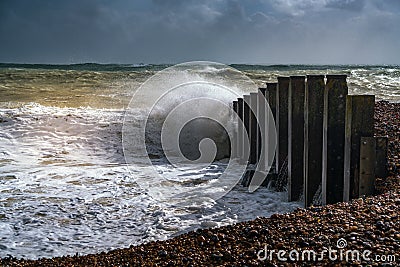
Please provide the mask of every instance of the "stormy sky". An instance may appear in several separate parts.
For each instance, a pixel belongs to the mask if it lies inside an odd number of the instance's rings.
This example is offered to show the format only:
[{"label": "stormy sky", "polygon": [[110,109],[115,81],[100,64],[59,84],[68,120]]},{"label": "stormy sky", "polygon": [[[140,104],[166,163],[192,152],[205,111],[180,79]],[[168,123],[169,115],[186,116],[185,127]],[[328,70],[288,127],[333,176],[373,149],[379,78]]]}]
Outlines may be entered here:
[{"label": "stormy sky", "polygon": [[396,0],[246,0],[242,1],[228,0],[117,0],[113,1],[99,0],[0,0],[0,62],[37,63],[78,63],[87,62],[110,63],[176,63],[194,60],[208,60],[226,63],[297,64],[400,64],[400,1]]}]

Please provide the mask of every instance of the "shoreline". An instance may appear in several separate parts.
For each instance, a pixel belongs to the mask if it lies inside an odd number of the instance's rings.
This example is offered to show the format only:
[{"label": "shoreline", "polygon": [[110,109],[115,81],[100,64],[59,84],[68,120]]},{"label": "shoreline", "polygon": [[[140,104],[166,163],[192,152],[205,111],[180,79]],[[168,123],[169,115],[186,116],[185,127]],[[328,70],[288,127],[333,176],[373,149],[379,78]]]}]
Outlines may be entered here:
[{"label": "shoreline", "polygon": [[[276,254],[271,260],[262,261],[257,258],[257,254],[267,246],[268,250],[314,250],[320,252],[326,247],[336,247],[337,240],[344,238],[347,243],[346,249],[363,251],[371,249],[373,255],[394,255],[397,262],[386,262],[390,264],[400,264],[400,120],[400,103],[395,103],[384,101],[375,102],[375,134],[379,136],[389,135],[389,149],[388,154],[390,176],[386,179],[377,179],[376,188],[378,195],[321,207],[313,207],[306,209],[298,209],[293,212],[285,214],[275,214],[268,218],[258,218],[254,220],[216,228],[196,230],[164,241],[156,241],[132,247],[82,256],[68,256],[33,260],[13,258],[0,258],[0,266],[111,266],[125,266],[129,264],[135,266],[179,266],[184,265],[195,266],[210,265],[227,266],[260,265],[294,263],[293,261],[284,262],[279,261]],[[298,262],[303,265],[321,265],[333,262],[326,257],[320,261]],[[351,264],[376,265],[381,263],[376,261],[351,261]],[[347,264],[342,260],[338,260],[332,263],[340,264]]]}]

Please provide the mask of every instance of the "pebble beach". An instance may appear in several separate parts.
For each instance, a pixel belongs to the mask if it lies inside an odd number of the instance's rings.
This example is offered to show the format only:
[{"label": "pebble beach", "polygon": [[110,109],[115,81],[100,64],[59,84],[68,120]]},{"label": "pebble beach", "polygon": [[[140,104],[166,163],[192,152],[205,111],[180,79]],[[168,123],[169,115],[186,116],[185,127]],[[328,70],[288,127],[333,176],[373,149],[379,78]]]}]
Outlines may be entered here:
[{"label": "pebble beach", "polygon": [[[375,107],[375,136],[389,136],[389,177],[384,179],[376,178],[376,195],[353,200],[347,203],[339,203],[322,207],[300,208],[288,214],[275,214],[268,218],[258,218],[254,220],[216,228],[195,230],[168,240],[151,242],[137,246],[81,256],[79,254],[60,257],[32,260],[10,257],[0,259],[0,266],[206,266],[279,266],[283,265],[300,266],[344,265],[363,266],[398,266],[400,262],[400,124],[400,104],[380,100]],[[346,251],[367,251],[368,257],[351,258],[350,260],[345,257]],[[315,259],[305,260],[296,255],[305,250],[312,250],[319,256]],[[285,256],[279,258],[276,252],[280,250],[288,252]],[[336,252],[329,258],[328,251],[335,248]],[[338,247],[340,240],[346,244]],[[292,250],[297,251],[289,255]]]}]

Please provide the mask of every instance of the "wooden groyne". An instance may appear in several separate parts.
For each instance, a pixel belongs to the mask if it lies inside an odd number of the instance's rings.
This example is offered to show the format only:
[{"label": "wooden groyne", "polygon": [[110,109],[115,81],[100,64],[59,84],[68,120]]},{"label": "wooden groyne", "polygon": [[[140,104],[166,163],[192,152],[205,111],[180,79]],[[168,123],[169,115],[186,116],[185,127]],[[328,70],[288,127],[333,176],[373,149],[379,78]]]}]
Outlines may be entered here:
[{"label": "wooden groyne", "polygon": [[[233,156],[254,166],[258,165],[265,166],[269,156],[274,158],[273,164],[268,175],[264,179],[273,179],[275,189],[279,191],[288,190],[288,201],[294,201],[303,200],[305,206],[331,204],[373,194],[375,178],[387,176],[387,137],[374,137],[374,113],[375,95],[348,95],[347,75],[309,75],[304,76],[277,77],[277,83],[267,83],[265,88],[261,88],[256,92],[244,96],[233,103],[234,110],[238,115],[239,121],[236,135],[237,139],[233,145]],[[266,111],[260,104],[260,98],[264,98],[269,105],[276,130],[276,152],[272,155],[263,156],[261,149],[262,145],[264,121]],[[245,128],[249,141],[250,158],[243,158],[243,133],[240,129],[241,125]],[[250,168],[244,176],[242,185],[249,186],[255,168]],[[273,144],[268,138],[264,138],[267,147]]]}]

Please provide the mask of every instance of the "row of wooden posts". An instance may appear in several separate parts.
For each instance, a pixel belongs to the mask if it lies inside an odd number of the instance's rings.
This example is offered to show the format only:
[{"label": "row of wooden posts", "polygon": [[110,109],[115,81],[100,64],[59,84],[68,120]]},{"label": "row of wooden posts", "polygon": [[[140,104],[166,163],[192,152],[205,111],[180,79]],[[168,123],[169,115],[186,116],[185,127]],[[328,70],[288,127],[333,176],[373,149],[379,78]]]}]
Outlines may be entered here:
[{"label": "row of wooden posts", "polygon": [[[260,163],[261,131],[260,124],[257,120],[261,109],[257,109],[257,98],[264,97],[268,103],[273,115],[277,132],[277,146],[274,162],[269,177],[278,177],[279,173],[288,173],[280,176],[280,180],[275,182],[278,188],[280,181],[287,190],[289,201],[297,201],[303,195],[305,206],[313,205],[313,200],[318,190],[322,191],[321,205],[325,205],[373,194],[375,177],[383,177],[387,175],[387,137],[374,137],[374,115],[375,95],[348,95],[347,75],[309,75],[302,76],[278,77],[277,83],[267,83],[265,88],[260,88],[259,92],[246,95],[233,102],[233,108],[247,131],[250,144],[249,164]],[[241,135],[234,144],[234,156],[240,158],[243,144]]]}]

